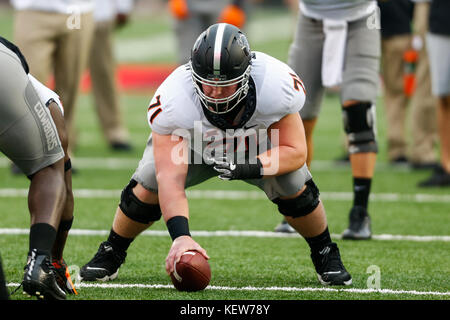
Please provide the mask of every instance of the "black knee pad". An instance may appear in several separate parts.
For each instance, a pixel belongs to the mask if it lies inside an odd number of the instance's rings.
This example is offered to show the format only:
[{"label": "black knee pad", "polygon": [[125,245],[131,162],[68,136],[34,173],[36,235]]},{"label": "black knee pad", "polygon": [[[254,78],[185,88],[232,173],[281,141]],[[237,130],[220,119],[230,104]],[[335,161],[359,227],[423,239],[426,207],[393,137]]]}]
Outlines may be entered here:
[{"label": "black knee pad", "polygon": [[121,196],[121,200],[119,206],[123,213],[129,218],[137,222],[147,224],[154,221],[158,221],[161,217],[162,213],[159,204],[154,205],[145,203],[139,200],[134,194],[132,190],[138,183],[133,178],[128,185],[123,189]]},{"label": "black knee pad", "polygon": [[311,178],[310,180],[305,183],[306,188],[298,197],[291,199],[282,199],[278,198],[273,200],[274,203],[278,205],[278,209],[281,214],[295,218],[305,216],[309,214],[316,209],[320,202],[319,195],[319,190]]},{"label": "black knee pad", "polygon": [[349,144],[349,153],[352,154],[356,153],[377,152],[378,150],[376,139],[376,134],[375,121],[376,117],[375,112],[375,106],[370,102],[360,102],[360,103],[347,107],[342,107],[342,112],[344,125],[344,129],[347,135]]}]

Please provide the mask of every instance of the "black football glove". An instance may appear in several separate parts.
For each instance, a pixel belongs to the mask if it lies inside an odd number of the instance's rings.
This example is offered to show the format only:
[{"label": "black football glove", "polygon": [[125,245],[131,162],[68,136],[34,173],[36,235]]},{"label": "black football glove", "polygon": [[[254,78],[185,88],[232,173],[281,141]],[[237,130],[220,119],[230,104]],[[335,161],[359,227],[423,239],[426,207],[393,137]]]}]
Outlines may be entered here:
[{"label": "black football glove", "polygon": [[219,178],[223,180],[234,180],[257,179],[262,178],[263,174],[262,175],[263,168],[261,163],[259,159],[256,159],[256,163],[252,164],[248,163],[240,164],[236,164],[232,161],[223,157],[216,159],[212,159],[214,166],[214,170],[220,173]]}]

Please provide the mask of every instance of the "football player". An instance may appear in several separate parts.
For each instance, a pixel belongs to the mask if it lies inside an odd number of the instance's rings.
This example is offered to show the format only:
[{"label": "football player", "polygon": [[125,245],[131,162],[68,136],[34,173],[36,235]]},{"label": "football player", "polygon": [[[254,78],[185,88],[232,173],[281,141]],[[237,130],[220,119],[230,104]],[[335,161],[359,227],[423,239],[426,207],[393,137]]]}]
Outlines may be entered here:
[{"label": "football player", "polygon": [[66,292],[76,293],[67,270],[67,266],[63,259],[63,252],[68,233],[73,221],[73,197],[71,185],[71,167],[67,149],[67,135],[65,129],[62,105],[57,95],[34,78],[29,72],[28,64],[18,48],[7,40],[0,36],[0,72],[2,79],[0,83],[0,150],[24,172],[31,181],[28,196],[28,203],[31,219],[28,259],[22,284],[25,293],[43,299],[66,299]]},{"label": "football player", "polygon": [[377,151],[376,130],[375,103],[378,91],[379,65],[381,47],[376,0],[330,0],[326,1],[312,0],[300,1],[299,17],[295,36],[289,52],[288,64],[304,79],[308,95],[304,107],[300,112],[304,125],[308,148],[307,164],[310,165],[313,157],[313,132],[320,112],[321,102],[325,88],[339,86],[344,129],[348,142],[348,150],[352,171],[354,199],[349,215],[349,226],[342,234],[343,239],[371,239],[371,224],[368,208],[370,190],[375,168]]},{"label": "football player", "polygon": [[148,108],[148,120],[152,131],[142,158],[128,185],[124,188],[108,239],[101,244],[96,255],[80,271],[81,280],[110,280],[117,276],[119,268],[125,259],[127,249],[135,237],[163,216],[173,242],[166,259],[166,273],[171,274],[175,262],[188,250],[196,250],[208,258],[207,252],[191,237],[188,224],[190,214],[185,189],[217,175],[224,180],[243,180],[263,190],[269,199],[277,205],[279,211],[299,234],[305,238],[311,249],[311,258],[321,284],[350,285],[353,280],[341,261],[338,247],[330,238],[324,207],[319,197],[319,192],[305,163],[307,154],[304,131],[299,112],[305,101],[304,84],[290,67],[265,53],[251,51],[246,37],[238,28],[229,24],[219,23],[211,26],[199,36],[193,47],[190,62],[177,68],[157,90]]}]

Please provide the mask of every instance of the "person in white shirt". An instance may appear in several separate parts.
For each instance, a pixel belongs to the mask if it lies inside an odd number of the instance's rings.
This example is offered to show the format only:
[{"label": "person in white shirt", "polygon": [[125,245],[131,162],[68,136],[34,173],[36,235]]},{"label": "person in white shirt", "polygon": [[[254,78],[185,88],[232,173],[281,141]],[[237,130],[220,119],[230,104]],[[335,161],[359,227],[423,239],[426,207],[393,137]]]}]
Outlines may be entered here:
[{"label": "person in white shirt", "polygon": [[196,250],[208,258],[206,251],[190,236],[188,221],[190,215],[185,189],[217,176],[223,180],[242,180],[261,189],[298,233],[304,237],[311,249],[311,257],[320,282],[327,285],[351,285],[352,278],[343,265],[337,245],[331,241],[324,207],[319,197],[319,192],[306,165],[306,144],[303,126],[299,113],[305,101],[305,93],[303,83],[293,70],[281,61],[261,52],[252,52],[245,35],[237,28],[230,24],[220,23],[211,26],[199,36],[193,47],[190,62],[177,68],[158,88],[148,108],[147,118],[152,131],[142,158],[128,185],[124,188],[108,240],[102,243],[95,257],[80,269],[80,276],[83,281],[110,280],[117,277],[119,268],[125,260],[127,250],[134,238],[163,216],[173,243],[166,260],[166,273],[171,274],[175,263],[187,250]]},{"label": "person in white shirt", "polygon": [[114,55],[113,36],[113,32],[115,28],[124,26],[128,22],[128,18],[133,8],[133,0],[95,0],[95,8],[94,12],[95,28],[89,55],[89,65],[92,87],[92,92],[98,116],[103,133],[109,145],[113,150],[122,151],[129,151],[132,147],[129,141],[129,133],[124,123],[121,112],[115,76],[116,64]]},{"label": "person in white shirt", "polygon": [[15,10],[13,36],[13,40],[27,59],[32,73],[41,83],[48,84],[52,73],[54,77],[54,87],[64,104],[66,125],[69,133],[69,152],[73,153],[77,138],[74,120],[75,110],[79,89],[79,83],[83,72],[86,68],[88,53],[94,28],[93,12],[94,6],[93,0],[10,0]]}]

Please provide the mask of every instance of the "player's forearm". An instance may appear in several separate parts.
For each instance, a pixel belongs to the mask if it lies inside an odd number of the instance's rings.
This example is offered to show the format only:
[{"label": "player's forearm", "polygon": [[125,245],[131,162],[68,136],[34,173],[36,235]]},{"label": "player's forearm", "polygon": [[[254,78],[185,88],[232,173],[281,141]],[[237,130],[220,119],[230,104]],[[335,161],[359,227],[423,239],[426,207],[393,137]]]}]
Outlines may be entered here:
[{"label": "player's forearm", "polygon": [[171,218],[175,216],[183,216],[188,217],[188,204],[185,192],[185,184],[188,167],[186,159],[174,159],[173,157],[175,148],[179,148],[180,144],[183,151],[183,157],[187,154],[185,141],[180,137],[176,137],[169,135],[161,135],[154,132],[153,137],[156,177],[158,185],[158,196],[163,217],[166,223]]},{"label": "player's forearm", "polygon": [[[184,183],[181,185],[177,185],[173,183],[159,183],[159,197],[160,205],[164,221],[165,221],[168,231],[173,241],[181,236],[190,236],[188,218],[189,220],[188,204],[184,188]],[[170,182],[172,180],[165,180],[166,182]]]},{"label": "player's forearm", "polygon": [[[172,184],[168,183],[159,184],[158,195],[161,209],[164,221],[167,222],[171,218],[175,216],[185,216],[187,219],[189,216],[188,203],[185,192],[184,187],[176,187]],[[168,180],[165,181],[168,182]]]},{"label": "player's forearm", "polygon": [[296,170],[300,168],[305,164],[306,160],[306,150],[307,149],[303,150],[289,146],[277,146],[263,153],[258,156],[263,166],[263,171],[264,177],[269,176],[277,176],[285,174]]}]

